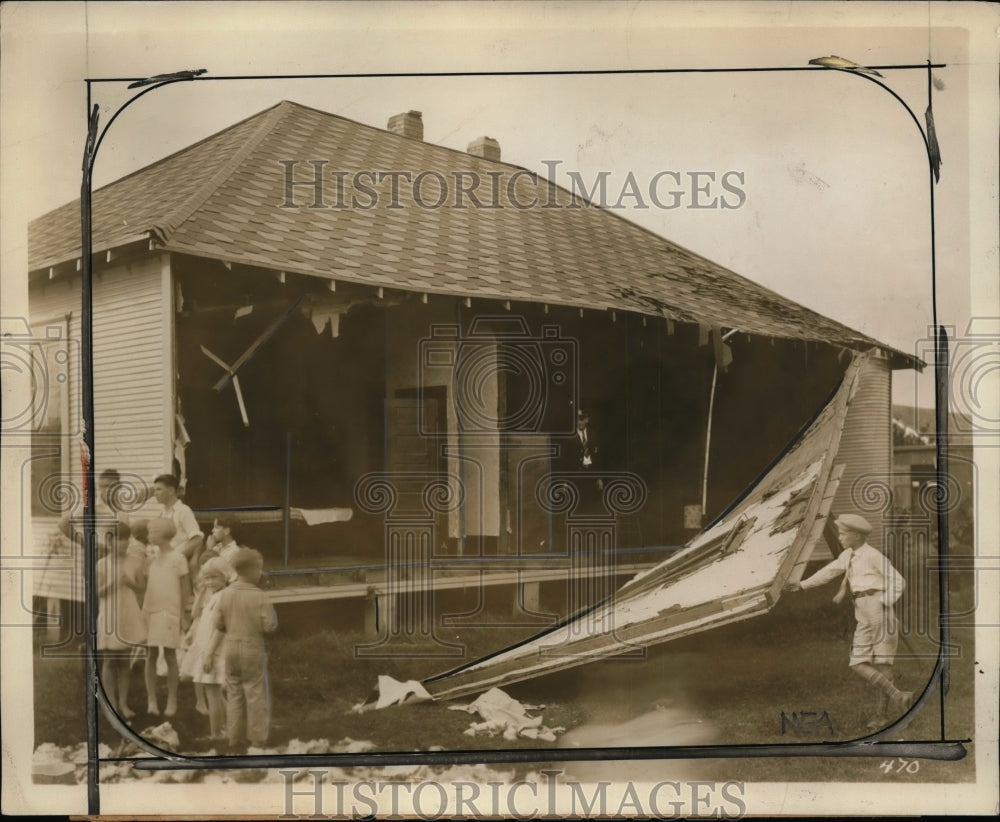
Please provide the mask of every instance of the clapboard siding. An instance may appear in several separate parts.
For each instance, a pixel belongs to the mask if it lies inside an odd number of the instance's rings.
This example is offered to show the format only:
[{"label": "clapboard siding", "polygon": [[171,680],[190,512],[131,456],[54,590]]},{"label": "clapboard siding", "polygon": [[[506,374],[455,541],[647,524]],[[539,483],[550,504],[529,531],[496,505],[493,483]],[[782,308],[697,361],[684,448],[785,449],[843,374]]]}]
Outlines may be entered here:
[{"label": "clapboard siding", "polygon": [[847,415],[836,463],[844,465],[844,471],[832,508],[833,515],[859,513],[869,520],[874,528],[867,541],[877,548],[882,548],[882,515],[891,503],[892,435],[891,428],[891,371],[888,359],[872,356],[862,371],[857,391]]},{"label": "clapboard siding", "polygon": [[171,354],[168,324],[171,320],[170,306],[165,304],[161,257],[152,258],[105,273],[95,287],[94,341],[95,349],[95,466],[100,470],[112,467],[148,478],[169,469],[172,460],[167,445],[172,420],[166,418],[172,390],[167,379]]},{"label": "clapboard siding", "polygon": [[[172,325],[171,285],[165,256],[158,255],[103,270],[94,280],[94,465],[96,472],[112,467],[148,480],[171,467],[172,405]],[[30,295],[31,320],[36,329],[63,322],[68,313],[70,338],[80,341],[80,279],[76,278],[36,284]],[[70,434],[81,432],[80,361],[71,363],[68,398],[71,420]],[[55,531],[54,517],[34,517],[31,541],[37,556],[44,556]],[[68,570],[54,577],[66,598],[78,598],[81,587]],[[78,489],[80,477],[77,437],[73,437],[68,467]],[[33,583],[36,591],[44,576],[36,572]]]}]

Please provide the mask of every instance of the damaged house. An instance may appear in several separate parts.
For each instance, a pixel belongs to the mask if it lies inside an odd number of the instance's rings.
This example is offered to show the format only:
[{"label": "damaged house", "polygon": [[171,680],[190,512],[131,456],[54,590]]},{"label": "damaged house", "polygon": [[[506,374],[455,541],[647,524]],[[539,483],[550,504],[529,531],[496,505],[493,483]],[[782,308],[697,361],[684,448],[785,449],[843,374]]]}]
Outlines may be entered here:
[{"label": "damaged house", "polygon": [[[437,587],[478,582],[517,585],[521,606],[531,611],[539,582],[565,578],[575,547],[574,517],[597,518],[607,539],[585,545],[610,577],[650,568],[716,520],[772,469],[775,459],[820,416],[839,414],[829,459],[809,460],[787,479],[801,506],[791,534],[809,512],[852,511],[851,490],[867,476],[885,475],[892,465],[891,370],[921,366],[919,361],[826,318],[502,159],[495,139],[476,140],[466,153],[426,143],[419,112],[399,114],[382,130],[287,101],[93,192],[95,471],[116,468],[128,482],[173,471],[205,529],[224,510],[248,524],[242,540],[263,551],[277,602],[362,595],[390,579],[389,567],[410,568],[401,578]],[[39,414],[31,472],[36,543],[74,506],[73,494],[53,494],[53,476],[79,487],[79,391],[80,267],[79,205],[73,202],[34,221],[29,229],[31,334],[65,355],[49,371],[48,406]],[[589,490],[578,485],[577,508],[559,501],[561,485],[580,410],[587,411],[597,447],[588,481],[612,490],[587,511]],[[68,563],[60,583],[60,597],[79,598],[79,580]],[[782,516],[759,499],[752,517]],[[849,376],[853,400],[836,393]],[[490,182],[470,197],[468,180]]]}]

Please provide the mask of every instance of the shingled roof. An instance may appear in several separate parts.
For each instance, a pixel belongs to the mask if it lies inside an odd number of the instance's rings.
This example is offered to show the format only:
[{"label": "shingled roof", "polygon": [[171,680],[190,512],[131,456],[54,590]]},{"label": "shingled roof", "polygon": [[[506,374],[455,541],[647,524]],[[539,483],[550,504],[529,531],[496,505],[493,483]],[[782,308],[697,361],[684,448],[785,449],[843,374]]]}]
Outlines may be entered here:
[{"label": "shingled roof", "polygon": [[[919,365],[919,361],[789,300],[609,211],[585,204],[569,192],[520,168],[395,134],[284,100],[271,108],[93,192],[93,246],[95,253],[149,237],[158,248],[226,261],[410,291],[631,311],[686,322],[706,323],[772,337],[827,341],[859,350],[878,347],[891,351],[896,364]],[[285,208],[285,160],[298,160],[295,178],[311,179],[311,160],[327,160],[324,202],[336,207],[339,193],[332,172],[346,172],[341,200],[366,205],[374,198],[352,182],[356,170],[436,172],[448,181],[450,194],[443,207],[426,208],[439,197],[434,179],[424,179],[422,205],[414,200],[412,184],[400,184],[397,204],[390,199],[391,180],[360,182],[378,193],[374,207],[311,208],[313,190],[300,187],[294,192],[299,208]],[[79,205],[72,202],[30,223],[29,266],[35,272],[80,256]],[[455,206],[455,174],[480,174],[479,200],[486,206],[495,204],[487,185],[496,186],[498,207]],[[507,192],[521,205],[537,200],[536,208],[515,207]]]}]

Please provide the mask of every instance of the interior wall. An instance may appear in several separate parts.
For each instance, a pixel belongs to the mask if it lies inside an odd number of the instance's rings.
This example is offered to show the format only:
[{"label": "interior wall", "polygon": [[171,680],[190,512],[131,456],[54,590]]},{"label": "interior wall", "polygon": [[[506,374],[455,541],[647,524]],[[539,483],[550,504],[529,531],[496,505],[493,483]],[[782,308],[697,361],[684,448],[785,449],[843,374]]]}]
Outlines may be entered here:
[{"label": "interior wall", "polygon": [[448,536],[466,553],[477,553],[490,548],[483,541],[496,540],[500,532],[500,439],[497,419],[499,396],[497,349],[495,338],[488,333],[470,337],[470,325],[476,314],[462,311],[462,302],[456,298],[429,296],[427,302],[410,300],[388,309],[386,341],[387,360],[386,389],[388,398],[416,397],[424,389],[443,389],[443,438],[426,431],[428,448],[444,456],[444,462],[455,493],[461,483],[464,503],[446,516]]},{"label": "interior wall", "polygon": [[[586,407],[600,445],[599,470],[638,473],[649,491],[645,507],[620,532],[625,547],[680,545],[694,534],[684,523],[684,507],[701,503],[709,399],[715,362],[713,345],[696,325],[591,311],[475,300],[470,308],[457,298],[410,295],[373,304],[357,304],[340,317],[338,337],[316,331],[306,314],[296,312],[239,372],[251,426],[243,427],[232,386],[216,393],[211,386],[224,372],[199,350],[202,344],[226,362],[233,362],[289,302],[289,287],[264,272],[229,272],[221,264],[186,261],[178,273],[186,303],[177,325],[181,396],[192,441],[189,451],[189,497],[195,507],[284,504],[287,433],[292,443],[291,504],[302,507],[353,506],[353,484],[368,471],[386,470],[392,432],[385,421],[389,403],[427,386],[443,390],[444,437],[434,443],[446,449],[446,473],[465,482],[467,503],[447,516],[447,536],[471,553],[487,550],[526,551],[553,545],[553,522],[533,498],[534,483],[549,470],[549,452],[565,445],[573,434],[576,408]],[[834,346],[736,335],[728,341],[734,358],[717,376],[709,464],[706,524],[719,515],[778,457],[833,392],[848,362]],[[481,411],[474,425],[459,420],[455,403],[458,339],[478,359],[473,378],[461,377],[463,400]],[[376,516],[356,538],[365,551],[380,551]],[[540,362],[540,382],[532,382],[516,369],[526,356]],[[251,315],[236,320],[232,302],[260,305]],[[512,412],[534,404],[542,410],[512,423]],[[522,324],[513,334],[507,320]]]},{"label": "interior wall", "polygon": [[[715,358],[710,336],[698,326],[603,312],[573,310],[559,307],[519,306],[532,335],[538,336],[544,325],[556,326],[558,338],[569,342],[577,360],[571,389],[564,385],[549,394],[555,411],[547,424],[552,433],[548,443],[558,449],[569,439],[562,431],[572,422],[573,396],[589,413],[591,434],[600,444],[594,468],[605,472],[626,471],[641,476],[649,495],[639,515],[619,524],[620,545],[627,547],[680,545],[696,533],[684,524],[684,507],[701,505],[708,412]],[[728,507],[780,454],[823,405],[839,382],[849,360],[830,345],[736,335],[728,340],[733,360],[716,378],[708,476],[706,525]],[[551,533],[532,536],[553,540]]]},{"label": "interior wall", "polygon": [[[382,402],[385,392],[384,312],[365,304],[354,305],[339,318],[336,337],[328,324],[318,332],[305,307],[295,308],[237,372],[249,424],[244,426],[232,383],[217,391],[212,387],[226,372],[202,351],[203,346],[224,362],[232,364],[285,312],[299,294],[316,283],[283,284],[267,272],[250,270],[230,271],[217,262],[185,258],[176,269],[185,303],[177,319],[179,392],[191,442],[187,450],[188,502],[195,508],[285,506],[286,496],[294,508],[353,508],[356,514],[351,523],[308,527],[296,524],[292,536],[294,553],[316,551],[341,555],[367,553],[370,541],[365,535],[369,524],[352,499],[355,481],[382,460]],[[254,546],[276,551],[284,545],[281,525],[255,527]],[[253,306],[251,313],[236,316],[239,305]]]}]

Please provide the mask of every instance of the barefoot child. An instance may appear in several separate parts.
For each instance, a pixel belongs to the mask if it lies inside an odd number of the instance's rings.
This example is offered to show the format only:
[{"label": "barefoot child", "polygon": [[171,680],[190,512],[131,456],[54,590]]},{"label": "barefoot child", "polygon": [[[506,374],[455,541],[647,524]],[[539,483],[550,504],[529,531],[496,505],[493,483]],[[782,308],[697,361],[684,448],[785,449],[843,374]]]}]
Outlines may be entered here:
[{"label": "barefoot child", "polygon": [[218,629],[204,662],[206,673],[214,667],[213,656],[220,640],[224,636],[225,679],[227,694],[227,728],[230,750],[242,747],[245,736],[252,745],[263,746],[266,742],[269,730],[269,702],[264,635],[277,629],[277,615],[266,593],[257,587],[262,571],[263,559],[258,551],[242,548],[235,553],[232,564],[239,578],[220,593],[216,623]]},{"label": "barefoot child", "polygon": [[172,522],[164,517],[148,522],[148,535],[151,545],[156,546],[158,552],[149,563],[147,588],[143,602],[143,609],[147,630],[147,654],[145,662],[145,681],[147,693],[147,711],[152,715],[159,715],[156,687],[156,664],[157,648],[162,648],[167,667],[168,696],[164,716],[173,716],[177,709],[177,693],[179,676],[176,650],[180,644],[182,631],[186,629],[188,621],[187,612],[191,596],[187,562],[182,554],[173,548],[171,541],[177,531]]},{"label": "barefoot child", "polygon": [[[226,741],[226,712],[222,692],[226,672],[219,640],[212,641],[217,633],[216,620],[220,593],[227,583],[231,568],[222,559],[214,558],[208,560],[202,567],[200,572],[201,592],[193,607],[193,622],[188,634],[190,643],[180,668],[181,675],[193,679],[196,696],[196,710],[209,716],[210,738],[215,742]],[[214,649],[210,665],[206,668],[205,663],[210,649]]]},{"label": "barefoot child", "polygon": [[130,677],[130,650],[146,643],[146,630],[139,604],[138,596],[145,586],[144,562],[129,552],[130,529],[126,524],[118,522],[115,542],[111,551],[99,560],[96,567],[97,594],[99,601],[97,648],[102,658],[101,680],[110,704],[126,721],[135,715],[127,705]]}]

